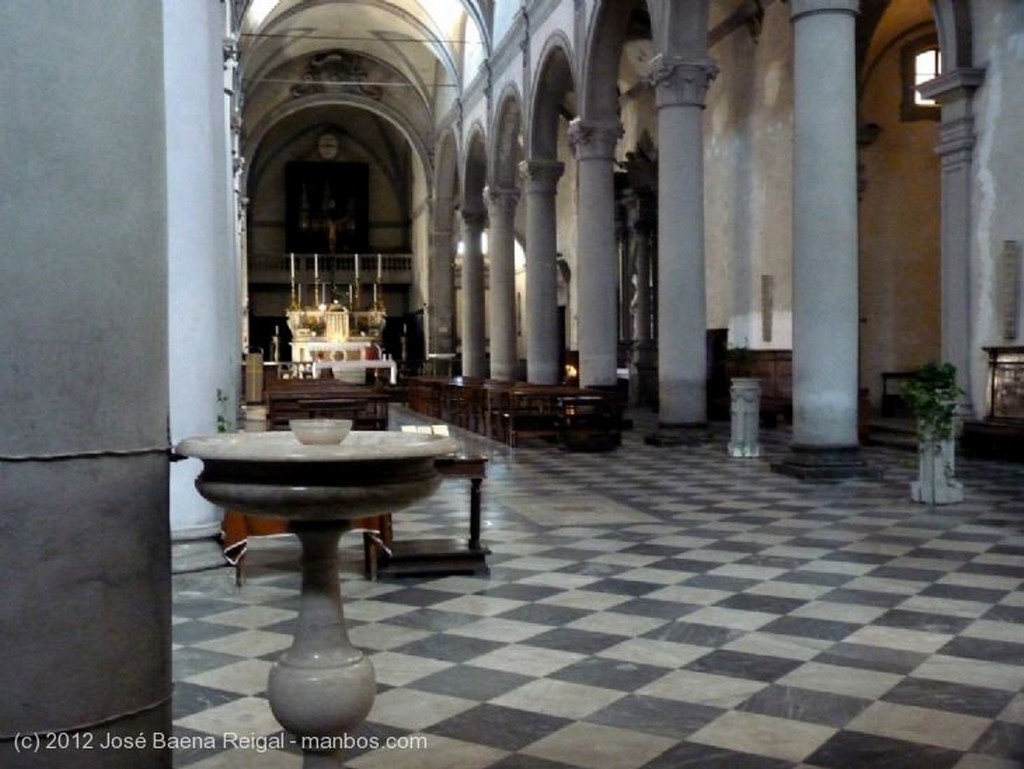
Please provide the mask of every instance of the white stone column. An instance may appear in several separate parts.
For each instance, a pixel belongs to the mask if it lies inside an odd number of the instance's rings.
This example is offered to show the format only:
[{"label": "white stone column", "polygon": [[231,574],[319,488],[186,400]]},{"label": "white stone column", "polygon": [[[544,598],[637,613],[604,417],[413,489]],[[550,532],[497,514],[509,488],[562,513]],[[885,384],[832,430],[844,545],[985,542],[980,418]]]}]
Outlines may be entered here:
[{"label": "white stone column", "polygon": [[[230,206],[232,173],[224,92],[223,9],[204,0],[177,0],[164,6],[165,69],[165,109],[167,118],[169,295],[170,431],[172,444],[190,436],[217,432],[219,415],[235,428],[241,365],[241,300],[239,296],[233,235],[234,219]],[[219,542],[222,511],[201,497],[193,485],[202,465],[197,459],[172,464],[170,493],[173,571],[186,571],[225,565]]]},{"label": "white stone column", "polygon": [[795,0],[790,4],[794,35],[794,109],[795,113],[793,233],[794,313],[793,347],[794,445],[811,448],[851,447],[857,445],[858,321],[858,261],[856,145],[856,111],[854,33],[858,0]]},{"label": "white stone column", "polygon": [[525,187],[527,228],[526,239],[526,310],[524,314],[527,356],[527,381],[538,384],[555,384],[561,380],[557,312],[557,233],[555,204],[556,184],[564,170],[564,164],[554,160],[529,160],[521,164]]},{"label": "white stone column", "polygon": [[963,391],[960,410],[961,416],[968,417],[974,412],[971,381],[974,324],[971,309],[971,300],[975,283],[971,268],[972,205],[971,201],[973,148],[974,144],[973,94],[985,79],[983,69],[956,69],[920,87],[921,94],[939,102],[942,109],[939,144],[935,148],[941,159],[941,359],[957,367],[957,383]]},{"label": "white stone column", "polygon": [[794,49],[793,292],[793,453],[776,469],[800,477],[846,477],[866,474],[858,457],[858,240],[856,145],[856,91],[854,37],[858,0],[791,0],[791,15],[794,31]]},{"label": "white stone column", "polygon": [[486,377],[485,290],[483,257],[481,247],[481,236],[487,216],[483,211],[462,211],[462,238],[463,246],[461,286],[462,292],[461,338],[462,344],[462,375],[469,377]]},{"label": "white stone column", "polygon": [[577,209],[578,263],[576,283],[579,309],[579,364],[581,386],[615,386],[617,381],[618,262],[615,231],[614,150],[622,131],[619,123],[599,123],[576,118],[569,127],[569,140],[575,152],[578,165],[578,204]]},{"label": "white stone column", "polygon": [[490,378],[502,381],[516,381],[518,366],[516,331],[514,242],[514,219],[519,193],[514,189],[487,188],[484,196],[488,206],[489,229],[488,234],[490,265]]},{"label": "white stone column", "polygon": [[649,76],[656,88],[659,138],[658,221],[658,313],[659,431],[680,427],[698,427],[706,424],[706,342],[707,328],[705,286],[702,111],[708,86],[718,70],[710,59],[691,60],[660,55],[652,60]]},{"label": "white stone column", "polygon": [[453,335],[454,313],[453,253],[453,231],[449,228],[437,227],[433,230],[431,259],[428,276],[429,288],[427,316],[427,326],[424,330],[427,342],[427,352],[433,354],[450,354],[454,352]]},{"label": "white stone column", "polygon": [[[0,282],[0,401],[3,411],[0,439],[0,639],[0,765],[6,769],[109,768],[170,769],[171,751],[148,744],[126,751],[102,749],[105,739],[171,733],[170,541],[168,519],[167,193],[161,4],[78,0],[72,3],[0,2],[0,103],[2,110],[0,231],[3,235],[3,278]],[[14,741],[18,735],[39,735],[38,752]]]}]

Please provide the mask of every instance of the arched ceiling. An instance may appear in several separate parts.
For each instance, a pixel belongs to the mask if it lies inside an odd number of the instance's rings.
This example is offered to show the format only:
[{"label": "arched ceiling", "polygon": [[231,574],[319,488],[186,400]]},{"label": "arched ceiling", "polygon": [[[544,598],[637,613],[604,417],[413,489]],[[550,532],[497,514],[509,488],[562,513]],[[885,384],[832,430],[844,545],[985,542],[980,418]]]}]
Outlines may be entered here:
[{"label": "arched ceiling", "polygon": [[485,59],[490,42],[488,32],[494,0],[235,0],[234,17],[240,34],[239,47],[244,122],[248,126],[260,125],[270,116],[281,113],[283,106],[314,93],[328,99],[335,94],[340,101],[369,98],[399,109],[409,124],[423,127],[429,131],[439,113],[451,106],[459,96],[459,91],[476,72],[464,72],[465,62]]}]

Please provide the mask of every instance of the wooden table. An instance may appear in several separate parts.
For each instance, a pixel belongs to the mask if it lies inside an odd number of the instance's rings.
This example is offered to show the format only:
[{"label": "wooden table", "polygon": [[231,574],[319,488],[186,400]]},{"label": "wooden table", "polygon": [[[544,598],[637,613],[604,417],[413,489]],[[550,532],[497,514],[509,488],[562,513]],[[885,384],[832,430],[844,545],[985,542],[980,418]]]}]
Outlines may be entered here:
[{"label": "wooden table", "polygon": [[469,539],[449,538],[398,540],[394,539],[390,514],[383,515],[379,534],[364,532],[367,571],[372,580],[381,575],[483,573],[487,571],[486,557],[491,551],[481,541],[481,514],[482,482],[486,475],[486,457],[460,454],[453,456],[437,458],[434,464],[442,477],[467,478],[470,483]]}]

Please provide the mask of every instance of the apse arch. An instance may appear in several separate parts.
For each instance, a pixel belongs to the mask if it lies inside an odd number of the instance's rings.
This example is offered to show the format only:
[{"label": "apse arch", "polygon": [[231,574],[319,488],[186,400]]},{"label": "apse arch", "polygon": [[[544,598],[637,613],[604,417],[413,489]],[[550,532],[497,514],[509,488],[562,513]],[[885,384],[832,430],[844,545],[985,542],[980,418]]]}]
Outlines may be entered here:
[{"label": "apse arch", "polygon": [[313,108],[346,106],[364,109],[384,119],[394,126],[408,141],[427,179],[431,178],[431,168],[430,155],[425,144],[416,127],[409,118],[388,105],[358,94],[315,94],[297,98],[272,110],[254,127],[243,142],[242,155],[248,159],[248,167],[242,179],[247,182],[250,171],[258,165],[258,154],[267,134],[281,121]]}]

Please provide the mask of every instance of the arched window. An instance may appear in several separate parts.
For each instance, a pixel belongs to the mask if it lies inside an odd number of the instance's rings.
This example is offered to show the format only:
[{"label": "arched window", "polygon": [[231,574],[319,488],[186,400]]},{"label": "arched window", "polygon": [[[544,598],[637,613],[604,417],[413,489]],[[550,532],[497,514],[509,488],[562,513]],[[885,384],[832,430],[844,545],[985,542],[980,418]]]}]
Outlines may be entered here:
[{"label": "arched window", "polygon": [[917,90],[920,85],[936,78],[941,72],[941,58],[936,36],[932,34],[918,38],[904,46],[901,53],[903,97],[901,107],[901,116],[903,120],[939,119],[940,109],[937,103],[922,96]]}]

